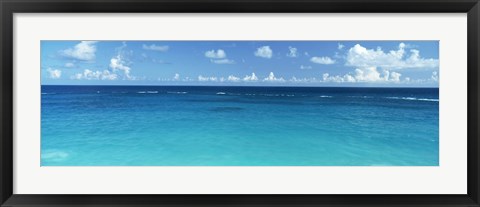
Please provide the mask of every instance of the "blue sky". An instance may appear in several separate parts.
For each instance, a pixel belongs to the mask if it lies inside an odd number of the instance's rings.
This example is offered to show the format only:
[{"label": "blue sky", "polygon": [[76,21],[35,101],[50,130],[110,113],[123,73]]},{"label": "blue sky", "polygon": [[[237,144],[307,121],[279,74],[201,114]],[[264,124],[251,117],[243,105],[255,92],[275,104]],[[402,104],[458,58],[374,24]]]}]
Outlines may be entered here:
[{"label": "blue sky", "polygon": [[438,87],[439,71],[439,41],[41,41],[41,74],[42,84],[47,85],[57,84],[62,85],[201,85],[292,86],[344,86],[415,87]]}]

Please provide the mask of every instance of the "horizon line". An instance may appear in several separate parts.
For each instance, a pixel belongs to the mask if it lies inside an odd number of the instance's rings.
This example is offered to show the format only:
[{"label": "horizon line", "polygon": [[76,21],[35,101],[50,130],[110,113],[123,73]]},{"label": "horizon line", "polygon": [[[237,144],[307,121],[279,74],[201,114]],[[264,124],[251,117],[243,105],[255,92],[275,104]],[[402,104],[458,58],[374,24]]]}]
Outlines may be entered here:
[{"label": "horizon line", "polygon": [[41,86],[105,86],[109,87],[114,86],[130,86],[134,87],[143,86],[150,86],[171,87],[274,87],[295,88],[422,88],[439,89],[439,87],[425,87],[411,86],[413,87],[405,86],[396,87],[386,86],[271,86],[249,85],[74,85],[54,84],[41,84]]}]

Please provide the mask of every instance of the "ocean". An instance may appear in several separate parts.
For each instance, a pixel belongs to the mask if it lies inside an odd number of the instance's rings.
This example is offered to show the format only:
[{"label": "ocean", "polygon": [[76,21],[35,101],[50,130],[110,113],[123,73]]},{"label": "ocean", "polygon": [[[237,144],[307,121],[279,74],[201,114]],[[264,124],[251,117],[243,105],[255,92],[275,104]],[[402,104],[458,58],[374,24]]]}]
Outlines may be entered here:
[{"label": "ocean", "polygon": [[362,88],[332,87],[225,87],[203,86],[49,86],[43,85],[41,91],[41,166],[439,166],[439,88]]}]

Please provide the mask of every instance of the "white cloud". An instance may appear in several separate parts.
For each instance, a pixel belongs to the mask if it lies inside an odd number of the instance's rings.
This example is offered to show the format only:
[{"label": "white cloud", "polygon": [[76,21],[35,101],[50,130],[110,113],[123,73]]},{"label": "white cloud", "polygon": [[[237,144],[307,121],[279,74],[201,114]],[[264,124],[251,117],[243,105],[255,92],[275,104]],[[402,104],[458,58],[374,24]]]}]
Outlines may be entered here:
[{"label": "white cloud", "polygon": [[68,62],[70,63],[65,63],[65,65],[64,66],[68,68],[71,68],[76,66],[74,65],[76,64],[72,63]]},{"label": "white cloud", "polygon": [[52,79],[59,79],[61,76],[62,72],[61,70],[48,68],[47,71],[49,74],[49,78]]},{"label": "white cloud", "polygon": [[324,73],[322,77],[324,83],[325,82],[334,82],[338,83],[347,82],[357,82],[357,81],[352,75],[348,74],[346,74],[342,76],[336,75],[338,76],[331,76],[327,73]]},{"label": "white cloud", "polygon": [[205,77],[201,75],[198,76],[198,81],[204,82],[207,81],[216,81],[219,79],[216,77]]},{"label": "white cloud", "polygon": [[238,77],[231,75],[229,76],[228,76],[227,80],[233,82],[239,82],[241,79]]},{"label": "white cloud", "polygon": [[[360,82],[373,82],[382,81],[386,79],[384,78],[382,78],[380,73],[377,71],[376,67],[367,67],[365,68],[359,69],[355,69],[355,79]],[[388,80],[388,77],[387,78]]]},{"label": "white cloud", "polygon": [[326,64],[324,65],[334,64],[335,62],[335,60],[334,60],[329,57],[312,57],[310,60],[311,62],[319,64]]},{"label": "white cloud", "polygon": [[289,46],[289,53],[287,53],[287,57],[291,57],[293,58],[298,56],[297,52],[297,48],[296,48]]},{"label": "white cloud", "polygon": [[255,56],[269,59],[273,56],[273,52],[270,48],[269,46],[263,46],[259,48],[258,47],[254,54]]},{"label": "white cloud", "polygon": [[343,80],[346,82],[356,82],[356,79],[352,76],[350,74],[346,74],[343,76]]},{"label": "white cloud", "polygon": [[162,52],[165,52],[169,50],[169,46],[163,45],[154,45],[156,44],[147,45],[143,44],[142,48],[146,50],[150,50]]},{"label": "white cloud", "polygon": [[311,69],[313,68],[311,66],[307,66],[301,65],[300,68],[300,69],[304,70]]},{"label": "white cloud", "polygon": [[345,46],[343,44],[339,43],[338,44],[338,48],[337,46],[338,50],[342,50]]},{"label": "white cloud", "polygon": [[213,58],[218,59],[226,58],[226,54],[224,50],[220,49],[216,50],[218,51],[213,50],[207,51],[205,53],[205,57],[209,58]]},{"label": "white cloud", "polygon": [[225,51],[221,49],[216,50],[218,51],[213,50],[207,51],[205,53],[205,57],[210,58],[212,58],[209,60],[213,63],[218,64],[235,64],[235,61],[226,58],[227,56]]},{"label": "white cloud", "polygon": [[95,43],[96,45],[97,41],[81,41],[80,43],[74,46],[74,48],[71,48],[61,51],[61,54],[67,57],[85,61],[90,61],[95,59],[96,48]]},{"label": "white cloud", "polygon": [[431,80],[435,81],[433,82],[438,82],[438,72],[437,71],[433,71],[431,76]]},{"label": "white cloud", "polygon": [[235,64],[235,61],[234,60],[224,59],[211,59],[211,62],[217,64]]},{"label": "white cloud", "polygon": [[115,72],[115,71],[119,70],[123,71],[126,78],[128,79],[132,79],[131,75],[130,77],[130,72],[131,68],[130,67],[126,65],[126,63],[123,59],[123,58],[120,54],[115,57],[112,57],[110,61],[110,65],[109,65],[111,69]]},{"label": "white cloud", "polygon": [[115,74],[118,70],[119,71],[123,72],[124,79],[129,80],[136,80],[137,78],[131,75],[131,69],[129,65],[132,63],[128,60],[128,56],[132,54],[132,51],[124,51],[127,46],[125,42],[124,41],[121,47],[116,48],[117,52],[116,56],[111,58],[109,66]]},{"label": "white cloud", "polygon": [[256,73],[252,73],[251,76],[246,75],[243,79],[243,81],[251,82],[258,81],[258,77],[254,74]]},{"label": "white cloud", "polygon": [[180,75],[177,73],[176,73],[173,78],[173,80],[177,81],[180,80]]},{"label": "white cloud", "polygon": [[272,72],[270,72],[269,76],[265,78],[264,77],[264,81],[271,82],[285,82],[285,80],[281,77],[279,78],[275,77],[274,73]]},{"label": "white cloud", "polygon": [[116,80],[118,75],[107,70],[101,71],[94,71],[87,69],[85,69],[83,73],[78,73],[73,76],[72,75],[72,79],[83,80],[81,79],[88,80]]},{"label": "white cloud", "polygon": [[307,52],[304,52],[304,55],[308,57],[309,56],[311,55]]},{"label": "white cloud", "polygon": [[384,52],[381,48],[373,49],[368,49],[358,44],[348,50],[346,61],[346,65],[349,66],[365,68],[368,67],[377,67],[385,69],[393,69],[416,68],[438,68],[438,59],[425,59],[420,56],[420,52],[415,49],[410,49],[410,54],[407,58],[405,49],[406,45],[404,43],[400,43],[398,49],[399,50],[392,50],[388,52]]},{"label": "white cloud", "polygon": [[335,82],[339,83],[344,82],[363,82],[365,83],[378,82],[382,83],[393,82],[397,83],[401,81],[400,78],[402,74],[395,72],[391,72],[384,70],[381,74],[376,67],[368,67],[366,68],[359,68],[355,69],[354,74],[348,73],[342,76],[342,75],[331,76],[327,73],[323,74],[323,82]]},{"label": "white cloud", "polygon": [[314,83],[319,81],[314,77],[308,78],[297,78],[294,76],[290,79],[289,80],[290,82],[299,83]]},{"label": "white cloud", "polygon": [[396,72],[392,72],[390,75],[390,81],[396,82],[400,82],[400,77],[402,76],[401,74]]}]

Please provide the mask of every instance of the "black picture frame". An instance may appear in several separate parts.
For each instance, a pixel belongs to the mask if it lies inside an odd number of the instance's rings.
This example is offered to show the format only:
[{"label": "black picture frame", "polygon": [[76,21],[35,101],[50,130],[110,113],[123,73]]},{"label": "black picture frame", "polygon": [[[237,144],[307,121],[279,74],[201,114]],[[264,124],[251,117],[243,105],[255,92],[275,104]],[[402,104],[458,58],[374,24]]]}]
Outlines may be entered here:
[{"label": "black picture frame", "polygon": [[[178,207],[189,206],[248,206],[252,207],[269,206],[295,207],[308,206],[463,206],[467,207],[480,206],[479,137],[480,133],[479,122],[479,81],[480,45],[479,36],[480,5],[478,0],[337,0],[152,0],[27,0],[0,0],[1,20],[0,62],[1,66],[0,81],[0,106],[1,122],[0,135],[0,200],[1,206],[100,206],[174,206]],[[118,13],[154,13],[158,12],[171,13],[202,13],[206,12],[219,13],[255,13],[259,12],[272,13],[318,13],[448,13],[467,13],[468,23],[468,183],[467,195],[326,195],[180,195],[27,195],[13,194],[13,109],[15,105],[13,101],[13,13]]]}]

